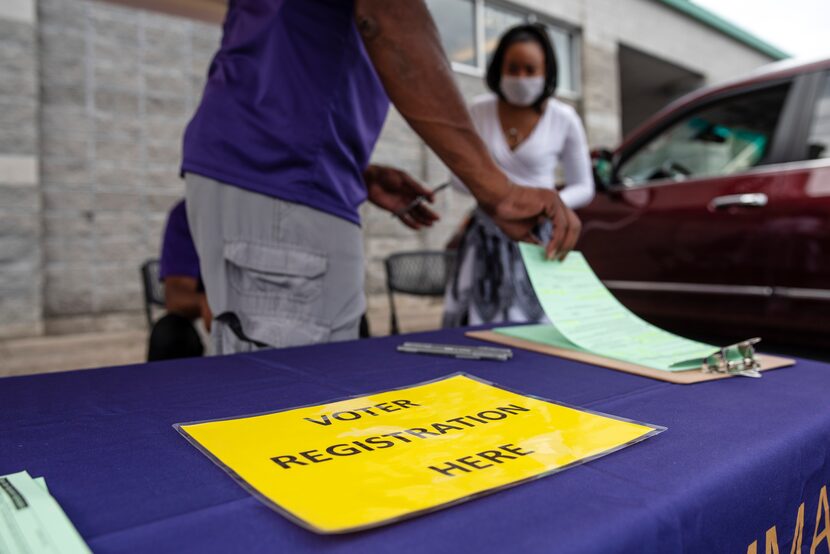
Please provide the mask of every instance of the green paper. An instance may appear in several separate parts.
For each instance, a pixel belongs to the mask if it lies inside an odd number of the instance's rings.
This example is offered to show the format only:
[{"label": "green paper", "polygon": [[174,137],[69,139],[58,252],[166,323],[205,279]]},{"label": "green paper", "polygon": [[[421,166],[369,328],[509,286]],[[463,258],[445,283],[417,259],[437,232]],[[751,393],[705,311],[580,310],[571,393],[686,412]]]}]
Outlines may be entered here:
[{"label": "green paper", "polygon": [[533,342],[541,343],[555,347],[569,350],[584,351],[584,350],[569,340],[553,325],[547,324],[535,324],[533,325],[513,326],[494,329],[497,333]]},{"label": "green paper", "polygon": [[32,479],[47,492],[48,492],[48,488],[44,477],[39,477]]},{"label": "green paper", "polygon": [[537,296],[552,325],[536,325],[495,329],[498,333],[568,349],[582,351],[666,371],[684,371],[692,368],[687,365],[672,367],[676,363],[693,359],[701,359],[717,351],[718,347],[680,337],[644,321],[624,307],[598,279],[581,253],[572,251],[564,262],[545,260],[543,247],[522,243],[520,247],[526,268]]},{"label": "green paper", "polygon": [[0,477],[0,552],[11,554],[87,554],[91,552],[73,526],[57,502],[49,493],[42,478],[34,479],[25,471]]}]

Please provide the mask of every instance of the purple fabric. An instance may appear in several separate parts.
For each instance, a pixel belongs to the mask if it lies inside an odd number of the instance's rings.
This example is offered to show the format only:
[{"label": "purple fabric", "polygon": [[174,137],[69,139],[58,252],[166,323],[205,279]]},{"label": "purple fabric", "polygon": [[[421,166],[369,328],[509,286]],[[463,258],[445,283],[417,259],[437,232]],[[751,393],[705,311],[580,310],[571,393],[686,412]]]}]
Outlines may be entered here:
[{"label": "purple fabric", "polygon": [[185,133],[182,172],[192,172],[259,193],[303,204],[359,224],[358,206],[367,198],[362,176],[387,113],[389,101],[368,58],[354,23],[354,0],[230,0],[221,46],[212,62],[202,100]]},{"label": "purple fabric", "polygon": [[183,199],[173,207],[169,214],[163,237],[160,261],[160,270],[159,277],[162,281],[169,276],[183,276],[195,278],[201,282],[201,276],[198,255],[189,228],[186,210],[185,202]]},{"label": "purple fabric", "polygon": [[[738,378],[689,386],[675,385],[516,349],[511,362],[483,362],[401,354],[394,348],[405,340],[481,344],[465,338],[458,329],[417,336],[394,337],[229,356],[0,379],[0,474],[27,469],[34,476],[45,476],[49,487],[95,553],[332,552],[460,553],[550,552],[563,553],[744,553],[755,539],[764,553],[764,532],[775,523],[781,552],[789,552],[799,504],[805,502],[804,553],[810,550],[821,485],[830,485],[830,365],[801,359],[795,367],[768,372],[762,379]],[[413,384],[462,371],[519,391],[667,427],[668,431],[641,443],[567,471],[407,521],[374,530],[339,536],[318,536],[291,523],[253,498],[170,427],[174,423],[264,412]]]}]

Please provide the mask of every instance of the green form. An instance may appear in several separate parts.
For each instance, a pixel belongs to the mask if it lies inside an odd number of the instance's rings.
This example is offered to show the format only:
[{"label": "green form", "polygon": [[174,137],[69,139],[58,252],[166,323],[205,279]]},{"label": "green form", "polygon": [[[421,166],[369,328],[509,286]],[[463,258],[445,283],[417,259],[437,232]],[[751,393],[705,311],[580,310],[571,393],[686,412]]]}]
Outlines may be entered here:
[{"label": "green form", "polygon": [[87,554],[91,552],[73,526],[55,499],[50,495],[42,478],[34,479],[25,471],[0,477],[0,554]]},{"label": "green form", "polygon": [[520,249],[532,284],[542,306],[552,325],[535,325],[494,329],[499,333],[557,347],[586,352],[666,371],[680,371],[700,367],[699,363],[692,365],[683,362],[702,359],[717,351],[718,347],[680,337],[644,321],[624,307],[598,279],[581,253],[572,251],[564,262],[545,260],[543,247],[521,243]]}]

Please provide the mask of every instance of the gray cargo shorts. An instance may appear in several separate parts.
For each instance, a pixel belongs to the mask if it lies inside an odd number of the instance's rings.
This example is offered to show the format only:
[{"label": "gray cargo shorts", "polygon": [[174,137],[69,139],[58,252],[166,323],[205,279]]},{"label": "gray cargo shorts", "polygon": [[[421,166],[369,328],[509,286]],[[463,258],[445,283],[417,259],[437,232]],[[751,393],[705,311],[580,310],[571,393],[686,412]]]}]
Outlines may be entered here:
[{"label": "gray cargo shorts", "polygon": [[267,347],[285,347],[358,338],[359,320],[365,309],[362,231],[358,225],[309,207],[252,192],[189,172],[185,177],[187,214],[191,231],[199,257],[202,277],[213,317],[211,335],[213,355],[246,352]]}]

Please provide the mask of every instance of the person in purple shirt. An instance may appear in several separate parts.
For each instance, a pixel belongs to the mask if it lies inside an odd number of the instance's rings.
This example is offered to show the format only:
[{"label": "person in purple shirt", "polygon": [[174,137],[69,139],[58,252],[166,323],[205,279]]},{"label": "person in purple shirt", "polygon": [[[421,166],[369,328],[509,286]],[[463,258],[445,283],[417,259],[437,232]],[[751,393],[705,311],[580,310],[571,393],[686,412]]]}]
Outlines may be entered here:
[{"label": "person in purple shirt", "polygon": [[148,361],[202,356],[204,347],[198,333],[193,326],[200,316],[209,331],[212,317],[207,302],[201,278],[198,255],[190,232],[184,199],[173,207],[169,214],[162,241],[159,277],[164,286],[166,315],[156,321],[150,335],[148,350]]},{"label": "person in purple shirt", "polygon": [[437,31],[423,0],[229,0],[221,45],[211,64],[202,100],[184,134],[182,169],[187,185],[187,211],[210,307],[214,315],[212,342],[216,354],[356,338],[364,306],[362,241],[358,208],[366,200],[397,215],[404,225],[417,229],[430,225],[439,217],[423,203],[408,211],[402,210],[421,194],[432,202],[432,193],[402,171],[368,163],[391,102],[426,143],[473,194],[481,207],[512,240],[536,241],[532,231],[542,218],[553,220],[555,232],[547,246],[548,257],[562,257],[574,247],[581,223],[552,190],[530,189],[510,182],[493,160],[475,130],[442,49]]}]

